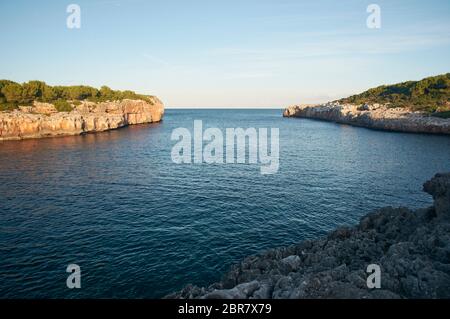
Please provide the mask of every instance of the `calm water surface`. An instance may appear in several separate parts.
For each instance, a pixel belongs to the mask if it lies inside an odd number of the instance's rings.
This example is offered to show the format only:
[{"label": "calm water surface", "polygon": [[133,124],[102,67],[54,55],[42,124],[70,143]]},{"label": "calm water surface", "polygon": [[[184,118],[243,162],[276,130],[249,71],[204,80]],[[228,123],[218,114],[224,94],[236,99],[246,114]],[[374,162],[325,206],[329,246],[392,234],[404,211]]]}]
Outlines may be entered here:
[{"label": "calm water surface", "polygon": [[[450,171],[450,137],[382,132],[312,120],[281,118],[281,110],[167,110],[163,123],[130,127],[114,131],[79,136],[20,141],[0,142],[0,298],[69,298],[118,297],[157,298],[191,283],[205,285],[217,280],[234,263],[246,256],[268,248],[295,243],[307,239],[319,237],[339,225],[355,224],[368,211],[385,206],[423,207],[432,203],[430,197],[421,191],[423,182],[439,171]],[[176,165],[171,162],[170,151],[175,142],[170,140],[172,129],[179,127],[192,128],[194,119],[203,120],[204,126],[225,127],[278,127],[280,131],[280,169],[276,175],[260,175],[259,165]],[[71,263],[80,264],[82,272],[82,289],[66,289],[66,266]]]}]

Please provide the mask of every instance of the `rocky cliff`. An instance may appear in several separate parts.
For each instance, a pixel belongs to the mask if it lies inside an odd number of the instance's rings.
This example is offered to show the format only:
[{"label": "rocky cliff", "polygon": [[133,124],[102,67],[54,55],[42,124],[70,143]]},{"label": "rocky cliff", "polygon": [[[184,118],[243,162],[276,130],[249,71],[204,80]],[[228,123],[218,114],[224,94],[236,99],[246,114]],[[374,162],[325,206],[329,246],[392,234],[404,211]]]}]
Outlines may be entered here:
[{"label": "rocky cliff", "polygon": [[144,123],[157,122],[161,120],[164,113],[164,108],[162,102],[155,98],[151,98],[151,103],[146,101],[125,99],[120,101],[94,103],[85,101],[79,102],[71,112],[58,112],[52,104],[35,102],[31,107],[20,107],[20,109],[9,112],[0,112],[0,140],[13,140],[29,138],[37,138],[53,136],[70,135],[76,135],[89,132],[96,132],[119,128],[127,125]]},{"label": "rocky cliff", "polygon": [[[246,258],[223,277],[222,281],[203,288],[190,285],[166,298],[328,298],[450,298],[450,173],[438,174],[424,185],[424,190],[433,196],[434,206],[414,211],[406,208],[384,208],[369,214],[362,218],[358,226],[340,228],[321,239],[303,242],[289,247],[274,249]],[[381,270],[380,287],[369,289],[367,285],[367,267],[370,263],[379,265]]]},{"label": "rocky cliff", "polygon": [[377,104],[370,105],[366,104],[360,106],[349,104],[342,104],[335,102],[331,102],[326,104],[312,105],[295,105],[289,107],[284,110],[283,116],[288,117],[297,117],[323,120],[375,129],[404,132],[445,134],[450,134],[450,118],[446,119],[432,116],[423,112],[413,112],[405,108],[390,108],[383,105]]}]

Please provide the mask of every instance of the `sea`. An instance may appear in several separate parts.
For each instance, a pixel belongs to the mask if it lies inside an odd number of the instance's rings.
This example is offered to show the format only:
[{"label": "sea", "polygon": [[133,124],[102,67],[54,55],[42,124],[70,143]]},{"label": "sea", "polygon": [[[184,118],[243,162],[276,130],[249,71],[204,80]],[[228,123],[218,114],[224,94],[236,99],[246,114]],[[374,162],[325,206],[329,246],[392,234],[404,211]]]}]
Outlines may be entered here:
[{"label": "sea", "polygon": [[[422,184],[436,173],[450,171],[450,136],[386,132],[308,119],[282,118],[282,109],[167,109],[162,122],[143,125],[136,125],[105,132],[75,136],[0,142],[0,298],[160,298],[189,284],[204,286],[219,280],[226,271],[245,257],[272,248],[294,244],[303,240],[320,238],[338,226],[356,225],[364,214],[385,206],[417,208],[431,206],[432,198],[422,190]],[[177,143],[172,134],[178,127],[193,132],[194,120],[201,120],[204,128],[217,128],[225,134],[227,128],[279,129],[278,170],[272,174],[261,174],[261,163],[175,163],[171,152]],[[80,288],[69,288],[67,267],[74,264],[80,267]]]}]

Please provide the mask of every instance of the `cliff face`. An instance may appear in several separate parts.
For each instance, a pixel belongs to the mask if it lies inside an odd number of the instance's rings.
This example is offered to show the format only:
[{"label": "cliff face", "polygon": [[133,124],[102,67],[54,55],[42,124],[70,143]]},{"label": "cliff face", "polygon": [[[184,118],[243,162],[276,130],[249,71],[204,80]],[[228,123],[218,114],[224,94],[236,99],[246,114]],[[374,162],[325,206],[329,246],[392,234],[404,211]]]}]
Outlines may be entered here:
[{"label": "cliff face", "polygon": [[441,118],[429,116],[427,114],[419,112],[412,112],[403,108],[388,108],[382,105],[377,104],[358,106],[350,104],[329,103],[321,105],[296,105],[288,107],[284,111],[283,116],[288,117],[296,117],[316,119],[376,129],[393,131],[421,133],[450,134],[450,119]]},{"label": "cliff face", "polygon": [[[166,298],[240,298],[394,298],[450,298],[450,173],[438,174],[424,185],[424,190],[433,196],[434,203],[432,207],[413,211],[406,208],[384,208],[369,214],[362,218],[358,226],[339,228],[324,238],[311,241],[304,241],[296,245],[270,250],[261,254],[246,258],[223,277],[222,281],[203,288],[190,285]],[[379,265],[381,271],[380,288],[369,289],[367,285],[367,267],[370,263]]]},{"label": "cliff face", "polygon": [[35,102],[32,107],[22,107],[18,110],[11,112],[0,112],[0,140],[13,140],[29,138],[37,138],[53,136],[70,135],[76,135],[89,132],[96,132],[119,128],[128,125],[155,122],[162,120],[164,109],[162,102],[153,97],[153,104],[142,100],[133,100],[125,99],[121,101],[95,103],[83,101],[70,112],[57,112],[54,106],[50,104]]}]

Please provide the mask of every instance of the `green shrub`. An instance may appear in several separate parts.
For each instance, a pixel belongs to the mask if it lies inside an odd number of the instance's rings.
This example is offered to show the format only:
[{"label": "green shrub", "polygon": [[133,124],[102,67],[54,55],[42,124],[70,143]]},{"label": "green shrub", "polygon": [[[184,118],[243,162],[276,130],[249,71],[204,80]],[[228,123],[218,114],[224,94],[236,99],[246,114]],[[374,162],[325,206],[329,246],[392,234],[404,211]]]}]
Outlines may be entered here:
[{"label": "green shrub", "polygon": [[28,83],[24,83],[22,86],[22,98],[21,103],[31,103],[35,100],[41,100],[43,93],[44,89],[46,86],[45,82],[39,81],[29,81]]},{"label": "green shrub", "polygon": [[11,111],[15,109],[18,109],[18,104],[14,103],[6,102],[4,103],[0,103],[0,111]]},{"label": "green shrub", "polygon": [[43,89],[42,94],[42,101],[47,102],[53,101],[58,99],[58,93],[53,87],[49,86],[46,85]]},{"label": "green shrub", "polygon": [[57,110],[57,111],[62,112],[69,112],[73,110],[73,108],[71,104],[65,100],[60,99],[53,102],[54,105]]},{"label": "green shrub", "polygon": [[432,114],[432,116],[443,118],[450,118],[450,111],[446,111],[444,112],[437,112]]},{"label": "green shrub", "polygon": [[132,91],[123,91],[113,90],[106,86],[102,86],[99,90],[93,87],[80,85],[74,86],[50,86],[41,81],[31,81],[21,84],[6,80],[0,80],[0,103],[1,109],[10,109],[15,108],[19,105],[31,105],[35,101],[45,102],[54,104],[59,111],[68,111],[72,110],[72,106],[66,101],[71,100],[74,105],[79,105],[81,101],[86,100],[96,102],[113,101],[127,99],[139,99],[152,103],[150,96],[142,95],[136,93]]},{"label": "green shrub", "polygon": [[21,85],[17,83],[9,83],[2,87],[2,93],[4,97],[5,97],[7,102],[12,103],[20,103],[22,100],[22,95],[23,89]]},{"label": "green shrub", "polygon": [[415,111],[434,112],[441,108],[446,108],[450,101],[450,73],[426,78],[419,81],[410,81],[392,85],[385,85],[370,89],[360,94],[339,100],[339,102],[356,104],[375,103],[385,104],[390,103],[390,107],[408,107]]}]

